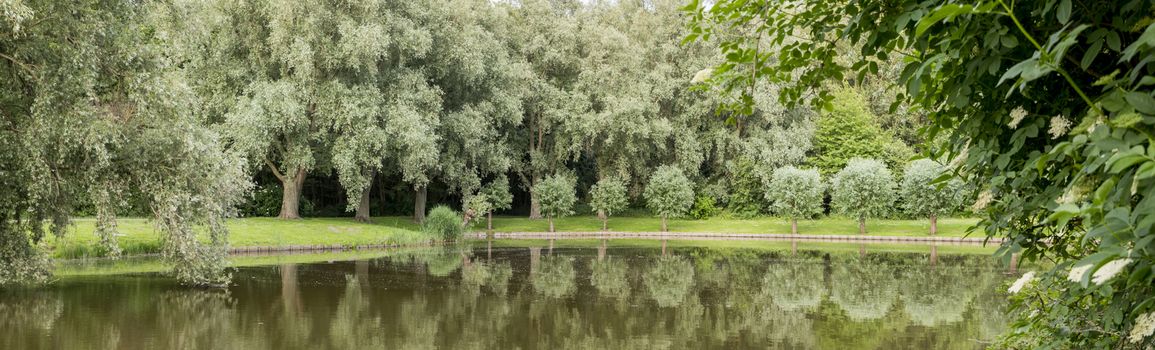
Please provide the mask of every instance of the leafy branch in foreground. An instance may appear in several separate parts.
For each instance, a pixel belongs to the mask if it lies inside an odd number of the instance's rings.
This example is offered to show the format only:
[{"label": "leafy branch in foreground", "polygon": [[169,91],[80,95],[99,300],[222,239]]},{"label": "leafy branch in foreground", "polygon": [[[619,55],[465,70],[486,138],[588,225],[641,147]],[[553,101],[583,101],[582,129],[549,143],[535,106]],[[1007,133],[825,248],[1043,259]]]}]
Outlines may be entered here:
[{"label": "leafy branch in foreground", "polygon": [[[686,41],[716,41],[724,59],[706,82],[725,92],[738,92],[761,80],[782,85],[779,99],[789,105],[806,104],[828,108],[831,96],[825,87],[879,73],[879,63],[902,55],[901,91],[897,99],[925,109],[930,120],[924,136],[938,143],[925,152],[931,159],[955,159],[953,173],[981,190],[976,206],[985,215],[978,227],[989,236],[1008,237],[998,253],[1006,259],[1019,252],[1024,259],[1056,261],[1052,269],[1040,275],[1042,290],[1017,295],[1019,320],[1000,346],[1010,348],[1112,348],[1151,344],[1151,313],[1155,308],[1155,235],[1151,231],[1155,224],[1155,88],[1155,13],[1149,1],[975,1],[971,2],[846,0],[834,2],[756,1],[719,1],[708,7],[695,0],[684,8],[692,18]],[[845,64],[832,59],[845,46],[854,46],[859,59]],[[750,104],[744,97],[730,108],[741,110]]]}]

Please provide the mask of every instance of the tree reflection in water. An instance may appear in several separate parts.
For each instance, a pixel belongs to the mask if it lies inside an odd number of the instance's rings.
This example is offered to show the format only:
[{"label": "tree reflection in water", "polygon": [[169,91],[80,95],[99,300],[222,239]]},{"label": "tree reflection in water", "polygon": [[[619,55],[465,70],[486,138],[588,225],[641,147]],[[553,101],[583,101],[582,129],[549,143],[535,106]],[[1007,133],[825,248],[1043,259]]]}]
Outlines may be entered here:
[{"label": "tree reflection in water", "polygon": [[789,262],[769,265],[762,281],[762,293],[773,303],[784,311],[791,312],[811,310],[817,307],[826,295],[826,289],[823,282],[823,274],[824,266],[815,261],[806,262]]},{"label": "tree reflection in water", "polygon": [[600,260],[596,249],[555,248],[553,255],[531,249],[493,248],[491,260],[484,244],[476,252],[457,247],[404,250],[370,262],[338,262],[239,269],[229,291],[185,290],[163,278],[147,276],[74,282],[39,293],[0,294],[0,349],[116,348],[327,349],[365,348],[450,349],[527,348],[758,348],[975,349],[1002,331],[1003,287],[1006,279],[985,256],[940,255],[936,266],[929,266],[928,254],[871,253],[862,259],[854,247],[823,262],[823,253],[735,249],[669,248],[664,258],[657,243],[653,248],[608,248]]},{"label": "tree reflection in water", "polygon": [[861,261],[852,260],[838,264],[832,270],[830,300],[840,307],[852,320],[861,321],[880,319],[890,311],[897,297],[898,292],[894,277],[895,267],[891,266],[885,262]]},{"label": "tree reflection in water", "polygon": [[694,282],[694,270],[689,261],[679,256],[671,255],[664,255],[654,259],[652,264],[643,275],[644,284],[651,298],[661,307],[676,307],[682,304]]},{"label": "tree reflection in water", "polygon": [[532,282],[534,289],[538,294],[551,298],[560,298],[567,297],[573,294],[576,289],[576,271],[574,267],[574,261],[573,257],[549,255],[541,258],[536,272],[532,276]]}]

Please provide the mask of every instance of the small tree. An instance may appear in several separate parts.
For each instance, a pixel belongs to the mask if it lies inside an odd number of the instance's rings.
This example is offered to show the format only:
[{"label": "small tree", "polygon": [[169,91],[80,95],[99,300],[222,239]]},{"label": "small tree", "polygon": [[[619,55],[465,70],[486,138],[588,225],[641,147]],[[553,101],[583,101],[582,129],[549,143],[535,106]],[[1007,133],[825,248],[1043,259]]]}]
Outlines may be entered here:
[{"label": "small tree", "polygon": [[832,205],[837,212],[855,217],[858,221],[860,234],[866,234],[865,222],[867,218],[885,215],[889,212],[895,201],[895,183],[891,171],[879,160],[855,158],[850,160],[844,168],[836,174],[832,180],[831,189]]},{"label": "small tree", "polygon": [[614,213],[625,209],[627,205],[627,190],[625,185],[620,179],[614,178],[607,178],[598,181],[590,190],[590,204],[592,211],[602,213],[603,231],[607,231],[608,227],[608,217]]},{"label": "small tree", "polygon": [[542,214],[546,215],[549,223],[549,232],[554,232],[554,218],[567,216],[573,213],[572,209],[577,199],[575,194],[576,180],[570,176],[560,175],[553,175],[538,183],[532,189],[533,195],[539,199]]},{"label": "small tree", "polygon": [[930,221],[930,235],[937,234],[937,216],[948,214],[961,204],[963,193],[963,185],[960,180],[953,178],[945,182],[935,183],[935,180],[944,175],[947,170],[945,166],[935,161],[928,159],[920,159],[909,164],[900,183],[900,195],[903,200],[902,205],[905,212],[913,216],[922,217],[928,217]]},{"label": "small tree", "polygon": [[772,202],[771,208],[774,213],[788,217],[791,223],[792,234],[798,234],[797,219],[811,217],[822,212],[822,205],[824,188],[819,172],[814,169],[798,169],[792,166],[786,166],[775,171],[768,182],[766,188],[766,198]]},{"label": "small tree", "polygon": [[509,190],[508,178],[503,175],[497,178],[493,181],[483,186],[475,197],[482,197],[474,200],[481,202],[476,203],[477,207],[471,206],[475,204],[472,202],[470,208],[473,208],[476,213],[480,214],[484,213],[487,218],[487,230],[492,232],[492,215],[494,211],[509,209],[511,206],[513,197]]},{"label": "small tree", "polygon": [[673,166],[660,166],[651,176],[644,193],[648,208],[662,218],[662,231],[667,232],[667,218],[683,216],[689,209],[694,199],[694,193],[691,182],[683,173],[681,169]]}]

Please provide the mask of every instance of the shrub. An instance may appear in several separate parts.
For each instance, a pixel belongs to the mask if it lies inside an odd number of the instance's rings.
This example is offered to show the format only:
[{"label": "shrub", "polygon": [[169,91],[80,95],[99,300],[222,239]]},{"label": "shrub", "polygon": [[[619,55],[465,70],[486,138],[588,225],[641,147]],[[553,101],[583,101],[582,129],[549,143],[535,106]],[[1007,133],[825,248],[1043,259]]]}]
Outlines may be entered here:
[{"label": "shrub", "polygon": [[763,185],[760,179],[759,171],[754,162],[747,159],[740,159],[731,167],[732,173],[728,179],[729,185],[727,189],[729,193],[726,209],[734,218],[752,218],[761,215],[765,208]]},{"label": "shrub", "polygon": [[700,195],[695,199],[694,204],[690,210],[690,216],[695,219],[703,219],[715,216],[719,214],[721,210],[716,205],[716,200],[714,197],[706,195]]},{"label": "shrub", "polygon": [[576,180],[570,176],[560,175],[552,175],[534,186],[532,190],[534,194],[538,199],[540,204],[542,214],[546,215],[549,223],[549,231],[554,233],[554,218],[567,216],[573,214],[573,205],[577,201],[575,192]]},{"label": "shrub", "polygon": [[867,218],[885,215],[890,212],[895,200],[895,183],[891,171],[879,160],[855,158],[849,161],[845,167],[834,176],[831,185],[831,193],[832,205],[837,212],[854,217],[858,220],[860,233],[866,233],[865,222]]},{"label": "shrub", "polygon": [[694,200],[694,194],[691,182],[683,173],[681,169],[671,166],[661,166],[651,176],[644,193],[648,208],[662,218],[662,232],[667,231],[667,218],[676,218],[685,215]]},{"label": "shrub", "polygon": [[798,169],[790,165],[776,170],[767,184],[766,198],[772,202],[771,207],[775,214],[788,217],[791,222],[792,233],[797,234],[797,218],[809,218],[822,212],[822,207],[824,187],[819,173],[816,169]]},{"label": "shrub", "polygon": [[434,238],[446,241],[453,241],[461,238],[464,231],[464,227],[462,223],[460,214],[448,207],[443,205],[439,205],[430,210],[422,225],[422,231]]},{"label": "shrub", "polygon": [[597,212],[602,215],[603,227],[603,231],[607,230],[608,217],[615,213],[625,209],[628,203],[626,186],[620,179],[614,178],[606,178],[599,181],[590,188],[590,206],[592,211]]},{"label": "shrub", "polygon": [[946,166],[929,159],[920,159],[909,164],[900,183],[900,191],[904,211],[913,216],[930,218],[930,235],[937,234],[937,216],[948,214],[961,204],[963,191],[963,185],[961,181],[953,178],[941,183],[933,183],[937,179],[946,174]]}]

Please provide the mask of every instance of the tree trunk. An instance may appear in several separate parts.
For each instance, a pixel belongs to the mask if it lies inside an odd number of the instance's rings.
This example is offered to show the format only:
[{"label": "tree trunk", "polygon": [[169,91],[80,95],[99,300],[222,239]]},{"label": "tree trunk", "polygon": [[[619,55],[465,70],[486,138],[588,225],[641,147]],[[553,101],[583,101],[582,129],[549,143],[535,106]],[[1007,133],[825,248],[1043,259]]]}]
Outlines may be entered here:
[{"label": "tree trunk", "polygon": [[296,172],[296,176],[282,180],[283,192],[282,207],[278,216],[281,219],[300,219],[299,209],[301,188],[306,174],[305,168],[299,168]]},{"label": "tree trunk", "polygon": [[426,212],[426,208],[427,190],[425,186],[420,186],[415,188],[414,216],[414,221],[417,223],[423,223],[425,216]]},{"label": "tree trunk", "polygon": [[668,232],[667,221],[666,216],[663,215],[661,218],[661,231],[664,232]]},{"label": "tree trunk", "polygon": [[493,231],[492,220],[492,211],[491,211],[487,213],[487,230],[488,232],[492,232]]},{"label": "tree trunk", "polygon": [[863,235],[867,233],[866,228],[865,219],[866,221],[865,217],[861,216],[860,216],[858,220],[859,228],[859,233]]},{"label": "tree trunk", "polygon": [[791,218],[791,233],[797,235],[798,233],[798,229],[797,222],[796,218]]},{"label": "tree trunk", "polygon": [[602,227],[603,232],[608,232],[608,217],[604,217],[603,215],[602,219],[603,225],[603,229]]},{"label": "tree trunk", "polygon": [[554,222],[552,216],[548,216],[547,218],[549,226],[549,232],[555,232]]},{"label": "tree trunk", "polygon": [[[532,219],[538,219],[542,218],[540,202],[536,194],[533,193],[532,188],[530,192],[531,198],[529,218]],[[535,176],[531,182],[531,188],[538,183],[539,179]]]},{"label": "tree trunk", "polygon": [[359,222],[369,222],[371,217],[370,212],[370,202],[371,204],[370,196],[373,183],[372,179],[375,177],[375,171],[373,171],[370,176],[370,180],[362,192],[358,207],[356,208],[355,220]]},{"label": "tree trunk", "polygon": [[930,235],[933,235],[932,236],[937,234],[937,214],[931,214],[930,217]]}]

